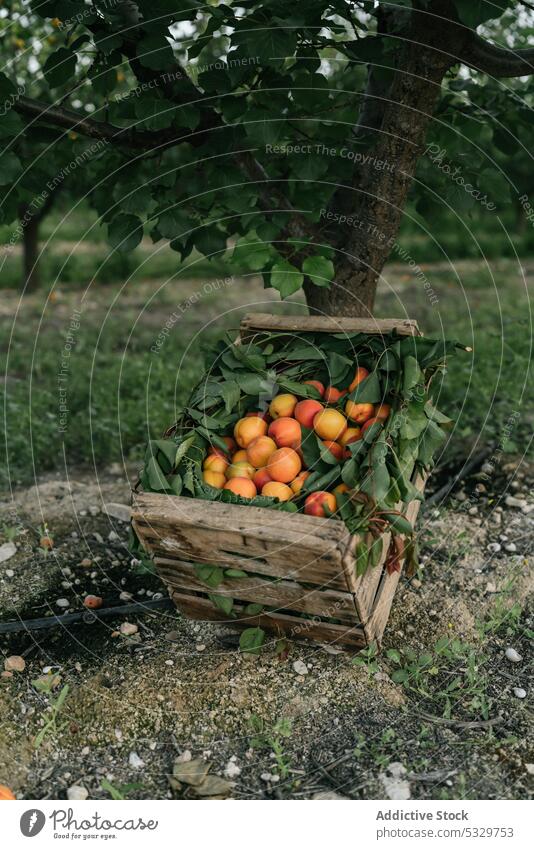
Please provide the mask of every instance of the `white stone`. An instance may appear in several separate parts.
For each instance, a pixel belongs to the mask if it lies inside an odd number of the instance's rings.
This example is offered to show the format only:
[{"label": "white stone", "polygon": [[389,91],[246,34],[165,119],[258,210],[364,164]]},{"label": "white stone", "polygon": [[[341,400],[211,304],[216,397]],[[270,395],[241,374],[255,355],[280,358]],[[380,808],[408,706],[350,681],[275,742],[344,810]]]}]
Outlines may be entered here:
[{"label": "white stone", "polygon": [[69,800],[78,801],[86,800],[88,797],[88,790],[84,786],[80,785],[73,785],[67,789],[67,796]]},{"label": "white stone", "polygon": [[0,545],[0,563],[6,561],[15,555],[17,551],[16,545],[12,542],[8,542]]},{"label": "white stone", "polygon": [[132,636],[138,632],[138,626],[132,623],[127,622],[123,622],[120,627],[120,633],[126,636]]},{"label": "white stone", "polygon": [[118,503],[107,503],[104,507],[105,512],[110,516],[119,520],[123,522],[129,522],[131,517],[131,508],[130,506]]},{"label": "white stone", "polygon": [[521,688],[514,688],[513,691],[514,694],[517,698],[522,699],[526,698],[527,693],[526,693],[525,689]]},{"label": "white stone", "polygon": [[501,550],[501,546],[498,542],[494,542],[487,545],[487,550],[492,553],[496,553],[500,551]]},{"label": "white stone", "polygon": [[226,766],[224,774],[227,778],[232,779],[237,778],[241,774],[241,770],[239,766],[234,762],[231,759]]},{"label": "white stone", "polygon": [[515,507],[522,508],[528,505],[525,499],[515,497],[515,496],[508,495],[505,499],[505,504],[510,507]]},{"label": "white stone", "polygon": [[192,760],[192,754],[190,750],[186,750],[180,754],[176,759],[177,762],[184,763],[188,762]]},{"label": "white stone", "polygon": [[60,598],[56,600],[56,606],[61,607],[59,608],[65,609],[69,607],[69,603],[68,599],[64,598]]},{"label": "white stone", "polygon": [[406,774],[406,768],[399,762],[394,762],[388,765],[388,773],[380,773],[379,777],[384,787],[385,794],[389,799],[396,800],[409,800],[411,796],[410,783],[402,777]]},{"label": "white stone", "polygon": [[130,766],[135,769],[139,769],[145,766],[144,762],[135,751],[131,751],[129,755],[128,761]]},{"label": "white stone", "polygon": [[10,578],[14,577],[15,573],[14,570],[10,569],[6,569],[5,573],[6,577]]},{"label": "white stone", "polygon": [[23,657],[14,655],[7,657],[4,661],[4,667],[5,671],[12,672],[23,672],[26,665]]},{"label": "white stone", "polygon": [[308,669],[305,663],[300,660],[296,660],[293,664],[293,668],[296,673],[303,676],[308,674]]},{"label": "white stone", "polygon": [[123,601],[131,601],[133,597],[133,593],[126,591],[122,591],[119,596],[120,600]]},{"label": "white stone", "polygon": [[513,553],[517,551],[517,547],[515,543],[512,542],[505,545],[505,550],[508,552]]},{"label": "white stone", "polygon": [[111,541],[118,541],[120,538],[118,534],[113,530],[112,529],[108,535],[108,540]]},{"label": "white stone", "polygon": [[505,652],[505,655],[507,659],[514,663],[518,663],[522,661],[522,657],[513,647],[508,647]]}]

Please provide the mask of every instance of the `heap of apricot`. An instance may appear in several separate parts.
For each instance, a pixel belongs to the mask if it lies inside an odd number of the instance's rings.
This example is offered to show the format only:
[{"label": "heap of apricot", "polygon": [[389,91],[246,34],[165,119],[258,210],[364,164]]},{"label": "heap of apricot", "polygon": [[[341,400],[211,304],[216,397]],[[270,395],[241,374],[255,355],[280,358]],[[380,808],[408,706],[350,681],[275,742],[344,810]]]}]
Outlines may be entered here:
[{"label": "heap of apricot", "polygon": [[[310,472],[306,468],[301,446],[303,436],[302,427],[314,431],[337,463],[350,457],[349,445],[361,438],[366,429],[375,423],[385,421],[391,412],[388,404],[357,403],[347,400],[344,404],[344,413],[332,405],[343,405],[343,397],[353,390],[368,374],[367,369],[359,367],[348,388],[341,390],[332,386],[325,387],[318,381],[305,381],[315,388],[321,400],[308,398],[301,400],[291,393],[281,393],[271,401],[268,410],[248,413],[235,424],[233,437],[225,435],[226,451],[213,447],[203,463],[203,480],[214,488],[228,490],[246,499],[252,499],[259,494],[287,501],[299,494]],[[333,514],[337,508],[336,495],[347,490],[346,484],[341,484],[331,492],[311,492],[304,501],[304,512],[309,515],[322,517]]]}]

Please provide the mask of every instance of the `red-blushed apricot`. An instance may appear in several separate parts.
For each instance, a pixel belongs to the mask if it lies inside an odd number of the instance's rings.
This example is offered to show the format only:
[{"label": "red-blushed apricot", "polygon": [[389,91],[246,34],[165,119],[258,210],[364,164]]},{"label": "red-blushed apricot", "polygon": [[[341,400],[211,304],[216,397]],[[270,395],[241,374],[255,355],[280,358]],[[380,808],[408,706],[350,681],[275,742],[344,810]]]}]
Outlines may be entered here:
[{"label": "red-blushed apricot", "polygon": [[277,498],[281,501],[288,501],[294,494],[291,488],[287,484],[275,481],[272,481],[265,484],[261,491],[261,495]]},{"label": "red-blushed apricot", "polygon": [[341,494],[350,491],[350,489],[347,484],[342,483],[334,488],[333,493],[336,498],[336,503],[339,508],[340,500],[338,497]]},{"label": "red-blushed apricot", "polygon": [[297,403],[297,399],[294,395],[287,393],[276,396],[272,401],[269,407],[269,413],[273,420],[283,417],[289,417],[293,415],[293,411]]},{"label": "red-blushed apricot", "polygon": [[268,434],[275,442],[278,448],[287,447],[295,448],[300,445],[302,433],[300,424],[297,420],[291,417],[282,417],[272,422],[269,426]]},{"label": "red-blushed apricot", "polygon": [[338,462],[342,461],[344,457],[344,450],[342,446],[335,441],[327,440],[323,440],[323,444],[330,452]]},{"label": "red-blushed apricot", "polygon": [[215,454],[209,454],[205,459],[203,463],[203,470],[215,472],[224,474],[229,464],[227,459],[225,457]]},{"label": "red-blushed apricot", "polygon": [[316,414],[314,418],[313,427],[315,431],[321,439],[325,439],[335,441],[343,434],[347,427],[347,423],[345,418],[339,411],[332,409],[326,409]]},{"label": "red-blushed apricot", "polygon": [[307,399],[298,402],[295,407],[294,412],[294,418],[303,426],[310,429],[313,427],[313,421],[316,414],[324,409],[323,405],[319,401],[311,399]]},{"label": "red-blushed apricot", "polygon": [[336,511],[337,507],[336,497],[333,493],[323,491],[319,491],[310,494],[305,501],[304,510],[305,514],[313,516],[322,517],[326,517],[325,506],[331,514]]},{"label": "red-blushed apricot", "polygon": [[232,457],[232,463],[248,462],[247,449],[240,449],[234,453]]},{"label": "red-blushed apricot", "polygon": [[328,386],[325,390],[324,396],[324,400],[329,404],[336,404],[343,396],[347,394],[347,390],[339,390],[332,386]]},{"label": "red-blushed apricot", "polygon": [[249,463],[256,468],[265,467],[270,457],[277,448],[277,445],[273,439],[268,436],[261,436],[252,441],[246,450],[247,458]]},{"label": "red-blushed apricot", "polygon": [[298,454],[294,449],[287,447],[282,447],[272,454],[266,467],[268,473],[274,481],[288,483],[294,479],[301,470],[301,460]]},{"label": "red-blushed apricot", "polygon": [[102,597],[90,594],[84,598],[83,604],[86,608],[91,609],[97,609],[103,606],[103,601]]},{"label": "red-blushed apricot", "polygon": [[376,417],[371,417],[373,418],[368,419],[362,427],[362,434],[375,423],[379,423],[382,425],[384,424],[384,420],[380,418]]},{"label": "red-blushed apricot", "polygon": [[304,381],[304,385],[309,385],[314,387],[318,391],[321,396],[323,396],[325,391],[324,385],[319,381],[313,380],[307,380],[309,381]]},{"label": "red-blushed apricot", "polygon": [[273,481],[271,477],[265,468],[259,468],[255,473],[252,479],[258,491],[261,492],[266,483]]},{"label": "red-blushed apricot", "polygon": [[270,422],[270,417],[269,412],[270,411],[266,410],[264,411],[248,412],[245,417],[257,417],[262,419],[267,422]]},{"label": "red-blushed apricot", "polygon": [[226,478],[231,479],[237,477],[244,477],[251,480],[256,470],[250,463],[241,461],[236,463],[232,463],[226,470]]},{"label": "red-blushed apricot", "polygon": [[389,417],[391,410],[391,406],[388,404],[381,404],[376,406],[375,405],[374,416],[375,418],[385,420]]},{"label": "red-blushed apricot", "polygon": [[349,387],[349,392],[352,392],[360,382],[361,382],[369,375],[369,371],[363,367],[359,367],[356,371],[354,378]]},{"label": "red-blushed apricot", "polygon": [[257,494],[257,490],[255,485],[252,480],[244,477],[235,477],[225,482],[224,489],[232,492],[244,498],[253,499]]},{"label": "red-blushed apricot", "polygon": [[203,471],[203,481],[207,484],[217,489],[222,489],[226,483],[226,479],[224,474],[219,472],[209,471]]},{"label": "red-blushed apricot", "polygon": [[373,415],[374,407],[371,403],[356,403],[351,401],[347,401],[345,407],[345,412],[348,417],[359,424],[362,424],[368,420]]},{"label": "red-blushed apricot", "polygon": [[229,436],[223,436],[222,438],[228,447],[228,452],[226,453],[232,453],[237,449],[237,445],[236,440]]},{"label": "red-blushed apricot", "polygon": [[302,488],[307,477],[309,477],[310,473],[309,471],[301,471],[297,476],[290,484],[291,490],[292,488],[293,493],[298,494]]},{"label": "red-blushed apricot", "polygon": [[262,418],[255,417],[246,417],[239,420],[236,424],[234,430],[234,435],[238,445],[242,448],[246,448],[254,439],[267,433],[267,424]]},{"label": "red-blushed apricot", "polygon": [[360,439],[361,437],[361,429],[358,427],[348,427],[339,439],[339,443],[344,447]]},{"label": "red-blushed apricot", "polygon": [[13,793],[10,788],[5,785],[0,784],[0,800],[16,800],[16,796]]}]

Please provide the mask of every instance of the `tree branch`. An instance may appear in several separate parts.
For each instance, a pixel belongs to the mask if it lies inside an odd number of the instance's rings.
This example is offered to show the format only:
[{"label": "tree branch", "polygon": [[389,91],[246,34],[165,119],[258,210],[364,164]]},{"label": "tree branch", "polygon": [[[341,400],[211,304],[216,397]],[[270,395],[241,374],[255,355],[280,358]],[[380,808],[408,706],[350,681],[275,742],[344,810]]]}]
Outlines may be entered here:
[{"label": "tree branch", "polygon": [[458,56],[459,61],[476,70],[497,78],[502,77],[516,77],[534,74],[534,48],[530,48],[515,50],[498,47],[474,33],[461,50]]}]

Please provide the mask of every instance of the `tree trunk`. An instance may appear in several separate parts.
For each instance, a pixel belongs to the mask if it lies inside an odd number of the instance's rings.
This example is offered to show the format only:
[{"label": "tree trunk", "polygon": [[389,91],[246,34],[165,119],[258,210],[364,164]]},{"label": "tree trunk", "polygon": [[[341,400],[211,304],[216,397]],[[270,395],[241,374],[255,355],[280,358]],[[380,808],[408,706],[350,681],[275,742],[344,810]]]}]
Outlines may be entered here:
[{"label": "tree trunk", "polygon": [[358,155],[359,160],[353,179],[335,193],[329,209],[321,218],[325,225],[322,231],[324,241],[336,247],[335,279],[330,288],[322,288],[309,283],[304,288],[310,311],[345,316],[368,317],[372,314],[377,286],[384,265],[397,238],[410,185],[423,148],[427,129],[440,94],[442,79],[451,62],[450,57],[429,46],[427,29],[426,40],[424,33],[413,33],[402,48],[389,92],[382,102],[382,118],[379,128],[371,127],[373,143]]},{"label": "tree trunk", "polygon": [[39,265],[39,230],[40,218],[36,215],[30,216],[23,228],[23,261],[24,275],[23,284],[25,292],[35,291],[40,286]]}]

